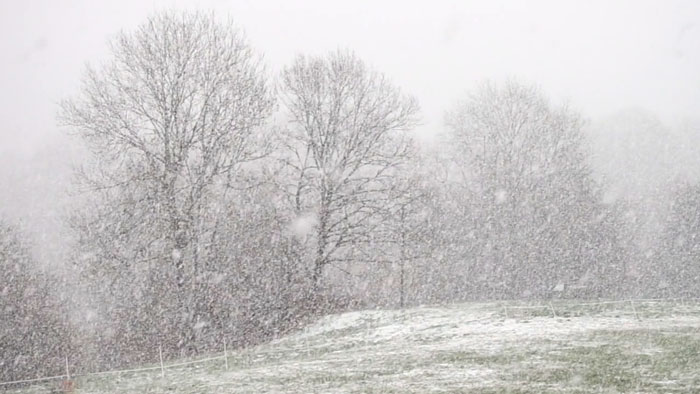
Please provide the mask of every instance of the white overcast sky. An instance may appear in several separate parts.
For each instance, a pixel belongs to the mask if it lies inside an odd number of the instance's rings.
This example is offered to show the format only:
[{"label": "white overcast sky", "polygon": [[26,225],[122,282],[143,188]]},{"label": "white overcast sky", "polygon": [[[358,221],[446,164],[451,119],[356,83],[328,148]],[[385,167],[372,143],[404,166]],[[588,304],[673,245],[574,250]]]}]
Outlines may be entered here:
[{"label": "white overcast sky", "polygon": [[107,41],[122,29],[130,30],[153,12],[163,9],[201,9],[232,17],[246,31],[254,47],[265,55],[272,71],[289,62],[299,52],[319,53],[339,47],[354,49],[366,61],[389,76],[398,85],[418,98],[422,107],[426,134],[440,129],[443,112],[479,80],[514,77],[539,84],[552,98],[567,99],[591,118],[627,107],[643,107],[668,120],[696,112],[700,101],[700,1],[404,1],[252,1],[236,0],[206,1],[138,1],[2,0],[0,4],[0,88],[0,152],[32,152],[40,142],[59,133],[55,124],[56,102],[77,90],[85,62],[98,62],[108,58]]},{"label": "white overcast sky", "polygon": [[253,46],[264,55],[272,73],[290,62],[296,53],[319,53],[338,48],[349,48],[418,99],[423,110],[423,136],[441,131],[443,113],[477,83],[485,79],[501,80],[510,77],[537,84],[555,100],[567,100],[592,120],[631,107],[645,108],[667,122],[698,116],[700,105],[700,1],[644,1],[640,0],[574,1],[452,1],[442,0],[420,1],[274,1],[250,0],[192,1],[0,0],[0,213],[20,218],[47,243],[60,242],[52,228],[58,228],[61,213],[55,200],[66,199],[61,190],[67,187],[69,150],[64,133],[56,125],[57,102],[77,91],[85,63],[109,60],[107,41],[121,30],[131,30],[157,10],[200,9],[233,19],[245,30]]}]

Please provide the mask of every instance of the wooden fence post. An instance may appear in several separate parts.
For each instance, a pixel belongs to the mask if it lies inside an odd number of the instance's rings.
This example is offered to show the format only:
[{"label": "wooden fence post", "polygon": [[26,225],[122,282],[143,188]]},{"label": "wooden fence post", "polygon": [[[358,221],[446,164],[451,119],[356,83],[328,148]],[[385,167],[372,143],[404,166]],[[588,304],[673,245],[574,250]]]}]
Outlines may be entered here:
[{"label": "wooden fence post", "polygon": [[159,344],[159,355],[161,370],[161,377],[164,378],[164,368],[162,354],[162,345]]},{"label": "wooden fence post", "polygon": [[225,336],[223,340],[224,348],[225,366],[226,370],[230,369],[229,368],[228,362],[227,347],[226,338]]},{"label": "wooden fence post", "polygon": [[633,312],[635,316],[638,320],[642,320],[639,317],[639,316],[634,305],[634,301],[630,299],[629,301],[631,305]]}]

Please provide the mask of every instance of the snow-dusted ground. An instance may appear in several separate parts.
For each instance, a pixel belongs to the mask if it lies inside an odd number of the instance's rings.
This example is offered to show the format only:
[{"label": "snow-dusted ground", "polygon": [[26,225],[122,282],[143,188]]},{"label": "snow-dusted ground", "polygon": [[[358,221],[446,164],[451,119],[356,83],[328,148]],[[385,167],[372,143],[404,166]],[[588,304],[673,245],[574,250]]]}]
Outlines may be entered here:
[{"label": "snow-dusted ground", "polygon": [[[245,352],[230,355],[228,372],[222,359],[167,370],[163,379],[159,370],[111,376],[80,378],[77,383],[79,393],[256,393],[291,392],[298,393],[395,392],[572,393],[628,392],[633,393],[700,393],[700,303],[691,304],[638,302],[634,304],[616,304],[577,306],[571,303],[558,303],[540,308],[520,309],[513,304],[466,304],[447,307],[424,307],[401,311],[361,311],[326,317],[302,331]],[[46,392],[45,388],[37,386],[20,392]]]}]

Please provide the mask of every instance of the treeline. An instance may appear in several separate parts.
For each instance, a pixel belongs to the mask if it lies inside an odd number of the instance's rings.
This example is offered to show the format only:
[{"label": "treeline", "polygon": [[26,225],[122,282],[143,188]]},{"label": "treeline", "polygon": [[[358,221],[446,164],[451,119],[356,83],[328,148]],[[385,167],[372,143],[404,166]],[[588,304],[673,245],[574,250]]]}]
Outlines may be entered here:
[{"label": "treeline", "polygon": [[65,363],[64,357],[76,348],[71,335],[72,329],[68,316],[68,309],[65,301],[67,297],[60,296],[62,289],[62,283],[57,283],[55,278],[39,269],[34,261],[22,231],[0,219],[0,267],[2,274],[0,281],[0,382],[48,375],[54,373]]},{"label": "treeline", "polygon": [[300,56],[273,78],[239,30],[205,15],[165,13],[112,41],[112,59],[97,68],[87,68],[80,95],[62,103],[61,123],[78,136],[92,154],[77,174],[80,205],[68,219],[74,241],[71,265],[77,274],[70,284],[47,286],[14,229],[0,231],[0,263],[6,275],[1,284],[0,379],[26,378],[45,373],[61,373],[66,352],[77,369],[105,369],[156,361],[160,345],[168,358],[220,350],[223,337],[234,347],[255,344],[299,327],[315,316],[339,310],[475,300],[577,298],[612,298],[634,294],[700,297],[698,185],[678,190],[658,253],[639,262],[628,237],[628,207],[624,201],[604,202],[604,187],[593,177],[582,116],[568,107],[553,105],[538,88],[517,82],[485,83],[448,111],[439,144],[427,150],[411,137],[420,120],[418,103],[348,50],[317,56]]}]

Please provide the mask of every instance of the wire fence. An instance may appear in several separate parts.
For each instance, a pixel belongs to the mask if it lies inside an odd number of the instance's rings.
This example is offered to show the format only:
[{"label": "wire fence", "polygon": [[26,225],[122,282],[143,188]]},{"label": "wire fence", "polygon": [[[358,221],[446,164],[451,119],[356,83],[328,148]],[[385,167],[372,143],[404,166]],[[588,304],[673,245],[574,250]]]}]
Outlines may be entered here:
[{"label": "wire fence", "polygon": [[[68,359],[66,359],[66,374],[0,382],[0,390],[9,387],[49,381],[69,381],[74,378],[83,377],[114,375],[143,372],[160,371],[161,378],[166,376],[166,370],[191,365],[207,363],[220,360],[223,368],[229,370],[229,353],[224,339],[222,353],[218,356],[211,356],[184,362],[168,363],[163,362],[161,347],[159,345],[159,365],[146,367],[73,374],[68,370]],[[563,308],[588,307],[611,305],[628,305],[635,318],[642,319],[637,306],[656,303],[678,303],[682,305],[694,304],[700,302],[700,298],[687,298],[649,299],[638,299],[616,300],[577,303],[563,300],[544,304],[514,305],[503,302],[502,309],[506,319],[518,317],[514,312],[532,310],[547,310],[552,317],[560,317]],[[275,351],[254,351],[254,355],[275,354],[280,353]],[[482,320],[493,319],[492,315]],[[235,352],[240,356],[242,352]]]},{"label": "wire fence", "polygon": [[591,302],[585,302],[575,303],[563,300],[553,302],[552,300],[545,304],[525,305],[508,305],[507,303],[502,305],[504,315],[507,319],[513,317],[513,311],[522,310],[548,310],[552,317],[558,317],[557,308],[593,307],[597,306],[614,305],[629,305],[631,311],[637,319],[641,319],[637,306],[646,304],[663,303],[678,303],[681,305],[700,302],[700,298],[642,298],[638,299],[614,300]]},{"label": "wire fence", "polygon": [[9,386],[59,380],[71,380],[72,378],[96,376],[114,375],[143,372],[155,371],[160,370],[162,378],[165,376],[165,370],[175,368],[191,365],[205,363],[217,360],[223,360],[222,363],[228,370],[228,361],[229,355],[225,348],[223,355],[191,360],[191,361],[172,363],[164,363],[162,359],[162,353],[159,346],[160,360],[160,364],[155,366],[147,367],[114,370],[84,373],[70,373],[67,367],[65,374],[46,377],[0,382],[0,388]]}]

